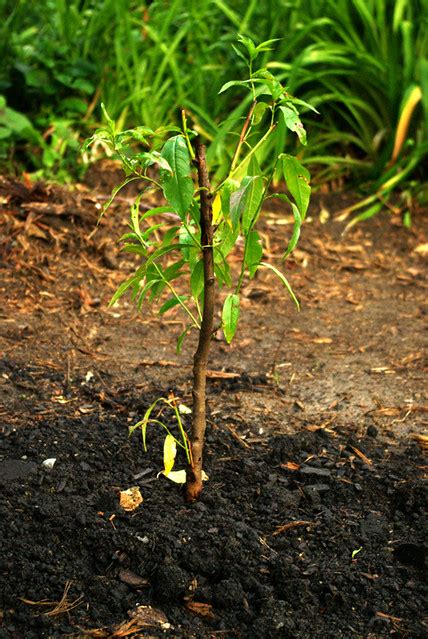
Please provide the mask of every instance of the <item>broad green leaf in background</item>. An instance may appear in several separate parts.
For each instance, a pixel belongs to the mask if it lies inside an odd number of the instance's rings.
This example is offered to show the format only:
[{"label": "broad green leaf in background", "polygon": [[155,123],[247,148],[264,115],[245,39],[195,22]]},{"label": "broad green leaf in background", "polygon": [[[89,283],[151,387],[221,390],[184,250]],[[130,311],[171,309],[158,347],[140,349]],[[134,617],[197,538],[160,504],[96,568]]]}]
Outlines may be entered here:
[{"label": "broad green leaf in background", "polygon": [[281,105],[279,108],[283,115],[285,123],[288,129],[296,133],[302,145],[306,145],[307,141],[306,132],[298,114],[297,109],[291,105]]},{"label": "broad green leaf in background", "polygon": [[223,306],[222,317],[222,328],[227,342],[231,343],[236,331],[240,313],[239,302],[240,304],[239,296],[235,294],[229,294],[226,298]]},{"label": "broad green leaf in background", "polygon": [[261,239],[257,231],[251,230],[246,238],[245,255],[245,263],[248,267],[250,278],[252,278],[256,272],[263,253],[263,249]]},{"label": "broad green leaf in background", "polygon": [[311,188],[309,183],[310,177],[310,173],[295,157],[286,154],[282,154],[281,157],[283,173],[288,189],[295,201],[303,221],[306,215],[311,193]]},{"label": "broad green leaf in background", "polygon": [[194,188],[193,181],[191,177],[191,170],[190,157],[186,142],[183,136],[179,135],[171,138],[164,144],[161,155],[168,164],[171,169],[172,173],[167,170],[161,169],[160,173],[162,186],[165,197],[183,221],[189,209],[193,199]]}]

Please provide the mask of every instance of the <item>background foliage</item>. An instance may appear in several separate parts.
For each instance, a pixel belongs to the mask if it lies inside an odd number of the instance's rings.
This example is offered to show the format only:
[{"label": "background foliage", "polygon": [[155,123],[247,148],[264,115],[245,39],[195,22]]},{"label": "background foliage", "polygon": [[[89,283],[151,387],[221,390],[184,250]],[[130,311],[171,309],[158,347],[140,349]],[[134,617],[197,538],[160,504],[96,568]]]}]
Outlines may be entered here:
[{"label": "background foliage", "polygon": [[[318,182],[341,177],[381,191],[395,175],[404,180],[424,178],[423,166],[428,150],[428,121],[427,0],[176,0],[156,0],[150,3],[133,0],[46,0],[42,4],[21,0],[0,1],[3,19],[0,24],[0,157],[10,170],[22,167],[61,179],[76,175],[81,140],[102,120],[100,101],[121,126],[146,125],[154,129],[165,123],[178,122],[180,108],[185,108],[196,127],[209,142],[208,158],[220,176],[227,171],[235,139],[228,133],[235,123],[238,131],[252,98],[243,99],[237,91],[218,95],[219,88],[233,77],[245,77],[245,67],[231,48],[238,32],[257,41],[279,38],[273,50],[264,52],[262,62],[286,84],[290,93],[316,106],[319,116],[301,114],[308,130],[310,144],[298,157],[312,168]],[[283,126],[273,143],[277,148],[264,148],[266,156],[286,150],[294,152],[295,139]],[[399,149],[391,163],[394,145]]]}]

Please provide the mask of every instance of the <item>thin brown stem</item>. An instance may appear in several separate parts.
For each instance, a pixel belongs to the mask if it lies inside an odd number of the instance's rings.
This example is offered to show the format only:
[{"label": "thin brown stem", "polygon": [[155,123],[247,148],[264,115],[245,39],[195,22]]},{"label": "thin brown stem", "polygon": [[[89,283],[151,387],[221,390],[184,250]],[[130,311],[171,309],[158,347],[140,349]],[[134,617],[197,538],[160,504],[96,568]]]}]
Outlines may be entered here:
[{"label": "thin brown stem", "polygon": [[230,172],[233,172],[234,169],[238,160],[241,149],[246,137],[251,121],[255,107],[257,103],[256,99],[254,99],[246,118],[241,132],[239,141],[234,154],[232,161]]},{"label": "thin brown stem", "polygon": [[199,499],[202,488],[202,464],[206,425],[206,383],[207,365],[213,330],[215,303],[215,286],[213,246],[212,205],[211,187],[206,164],[205,148],[200,142],[196,140],[196,156],[195,160],[197,167],[200,192],[201,232],[201,241],[203,257],[204,277],[204,300],[201,326],[200,326],[198,347],[194,356],[193,375],[193,419],[190,439],[192,462],[187,471],[186,494],[186,501],[191,502]]}]

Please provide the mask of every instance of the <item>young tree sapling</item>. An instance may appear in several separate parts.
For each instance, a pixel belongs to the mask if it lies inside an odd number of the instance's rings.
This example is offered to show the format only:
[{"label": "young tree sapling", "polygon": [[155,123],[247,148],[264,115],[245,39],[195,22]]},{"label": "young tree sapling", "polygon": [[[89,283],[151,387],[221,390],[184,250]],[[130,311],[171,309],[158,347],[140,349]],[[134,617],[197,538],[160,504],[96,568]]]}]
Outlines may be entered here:
[{"label": "young tree sapling", "polygon": [[[117,192],[132,180],[143,181],[142,189],[131,207],[129,230],[121,239],[123,250],[141,257],[142,263],[133,275],[121,284],[109,304],[114,304],[129,288],[139,310],[145,300],[155,302],[168,291],[168,298],[160,305],[160,315],[179,305],[189,322],[178,339],[177,348],[179,352],[186,334],[195,329],[199,332],[193,367],[193,411],[190,439],[184,430],[175,398],[156,400],[132,430],[141,427],[145,445],[146,429],[149,423],[158,423],[167,430],[164,448],[165,475],[176,481],[186,480],[186,500],[192,502],[199,498],[202,488],[202,469],[206,422],[206,388],[207,366],[216,312],[216,294],[218,289],[229,289],[222,306],[221,323],[226,342],[231,343],[236,331],[240,312],[240,293],[246,276],[252,279],[260,268],[271,269],[279,278],[298,308],[299,304],[284,274],[271,263],[263,261],[262,240],[256,228],[263,202],[268,198],[280,198],[290,207],[294,217],[294,228],[283,258],[288,256],[296,246],[310,199],[309,172],[295,157],[280,152],[272,169],[267,176],[258,160],[263,157],[263,148],[277,132],[279,118],[306,145],[306,133],[299,117],[298,106],[314,110],[310,105],[289,95],[279,81],[265,68],[254,70],[254,64],[260,53],[269,49],[274,41],[267,41],[256,46],[249,38],[239,36],[237,54],[246,61],[250,72],[247,80],[229,82],[221,88],[221,93],[236,86],[250,92],[251,103],[231,159],[227,177],[218,184],[211,185],[204,146],[196,133],[187,126],[186,113],[182,113],[182,128],[166,127],[155,131],[143,126],[120,132],[105,111],[106,126],[98,130],[87,144],[100,140],[111,147],[121,160],[126,176],[104,208],[108,208]],[[179,425],[179,433],[176,437],[165,424],[151,416],[159,401],[174,409]],[[140,206],[143,196],[153,190],[161,191],[167,204],[141,213]],[[236,278],[227,261],[241,237],[244,245],[239,274]],[[187,472],[172,472],[177,444],[184,449],[187,457]],[[287,185],[287,193],[268,193],[275,173],[282,177]],[[177,280],[185,280],[185,286],[177,286]],[[175,221],[171,227],[171,212]],[[155,233],[163,227],[164,233]]]}]

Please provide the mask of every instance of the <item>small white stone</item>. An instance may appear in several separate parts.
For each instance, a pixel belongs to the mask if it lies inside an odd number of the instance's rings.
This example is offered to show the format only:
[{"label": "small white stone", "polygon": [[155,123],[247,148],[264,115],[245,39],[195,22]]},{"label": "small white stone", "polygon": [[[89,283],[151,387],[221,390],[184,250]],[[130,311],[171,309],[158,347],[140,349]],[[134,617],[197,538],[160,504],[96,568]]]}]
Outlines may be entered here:
[{"label": "small white stone", "polygon": [[56,458],[48,458],[42,462],[42,465],[49,470],[51,470],[54,466],[56,462]]}]

